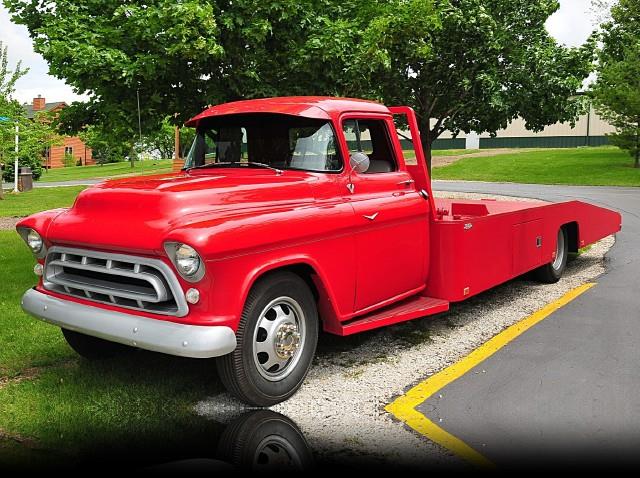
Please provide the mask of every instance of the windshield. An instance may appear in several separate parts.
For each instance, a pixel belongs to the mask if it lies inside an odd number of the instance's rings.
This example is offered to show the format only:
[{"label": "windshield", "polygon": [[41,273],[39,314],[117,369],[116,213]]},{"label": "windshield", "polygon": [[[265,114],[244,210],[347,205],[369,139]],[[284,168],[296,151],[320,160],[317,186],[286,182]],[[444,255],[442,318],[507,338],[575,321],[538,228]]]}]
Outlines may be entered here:
[{"label": "windshield", "polygon": [[293,169],[317,172],[336,172],[342,170],[342,163],[333,129],[328,121],[303,118],[291,116],[266,114],[268,115],[238,115],[215,118],[204,122],[198,127],[195,139],[185,161],[184,168],[199,167],[214,163],[231,166],[227,163],[244,163],[249,166],[258,163],[280,169]]}]

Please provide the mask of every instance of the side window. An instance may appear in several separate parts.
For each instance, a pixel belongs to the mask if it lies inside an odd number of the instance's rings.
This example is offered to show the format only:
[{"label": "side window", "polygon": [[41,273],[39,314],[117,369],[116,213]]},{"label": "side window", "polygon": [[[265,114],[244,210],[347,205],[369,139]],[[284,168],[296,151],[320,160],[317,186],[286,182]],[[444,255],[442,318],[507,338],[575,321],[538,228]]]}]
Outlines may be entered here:
[{"label": "side window", "polygon": [[370,166],[366,174],[371,174],[397,171],[397,165],[385,122],[380,120],[358,119],[360,120],[346,120],[343,124],[343,130],[350,153],[358,152],[362,152],[368,155],[370,160]]}]

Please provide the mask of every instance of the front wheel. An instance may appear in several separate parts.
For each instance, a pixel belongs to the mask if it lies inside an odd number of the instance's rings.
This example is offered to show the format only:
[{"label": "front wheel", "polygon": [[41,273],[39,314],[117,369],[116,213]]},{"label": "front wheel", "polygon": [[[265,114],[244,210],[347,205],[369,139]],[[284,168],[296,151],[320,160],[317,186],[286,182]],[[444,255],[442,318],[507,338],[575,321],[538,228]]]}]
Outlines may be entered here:
[{"label": "front wheel", "polygon": [[558,232],[554,260],[550,263],[539,268],[534,271],[536,279],[541,282],[550,284],[558,282],[565,271],[569,254],[568,247],[568,238],[566,228],[561,228]]},{"label": "front wheel", "polygon": [[242,401],[254,406],[270,406],[288,399],[299,389],[311,365],[318,339],[318,317],[314,297],[306,283],[297,275],[287,272],[277,272],[262,279],[252,288],[246,301],[237,333],[237,347],[232,353],[217,359],[219,375],[227,389]]}]

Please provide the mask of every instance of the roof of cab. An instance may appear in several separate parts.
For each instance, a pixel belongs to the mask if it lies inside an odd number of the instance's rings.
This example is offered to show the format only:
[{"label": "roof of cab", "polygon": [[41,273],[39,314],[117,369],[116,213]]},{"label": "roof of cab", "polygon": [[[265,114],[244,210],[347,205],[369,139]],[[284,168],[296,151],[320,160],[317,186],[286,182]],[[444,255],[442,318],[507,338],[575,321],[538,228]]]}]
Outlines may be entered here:
[{"label": "roof of cab", "polygon": [[297,97],[283,97],[247,100],[228,103],[212,106],[185,123],[186,126],[196,126],[203,118],[235,114],[267,113],[276,114],[284,114],[316,119],[332,119],[346,111],[390,114],[389,108],[376,102],[358,99],[311,96],[299,96]]}]

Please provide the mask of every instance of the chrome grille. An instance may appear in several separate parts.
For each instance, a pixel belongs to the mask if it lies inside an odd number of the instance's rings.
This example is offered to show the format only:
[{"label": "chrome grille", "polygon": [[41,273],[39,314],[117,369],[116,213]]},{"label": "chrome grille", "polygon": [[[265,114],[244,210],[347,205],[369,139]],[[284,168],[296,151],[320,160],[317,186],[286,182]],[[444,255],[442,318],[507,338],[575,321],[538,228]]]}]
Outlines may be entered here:
[{"label": "chrome grille", "polygon": [[49,250],[46,258],[43,282],[45,289],[67,295],[126,308],[167,315],[184,316],[189,311],[179,283],[170,268],[160,260],[134,256],[60,247],[54,247]]}]

